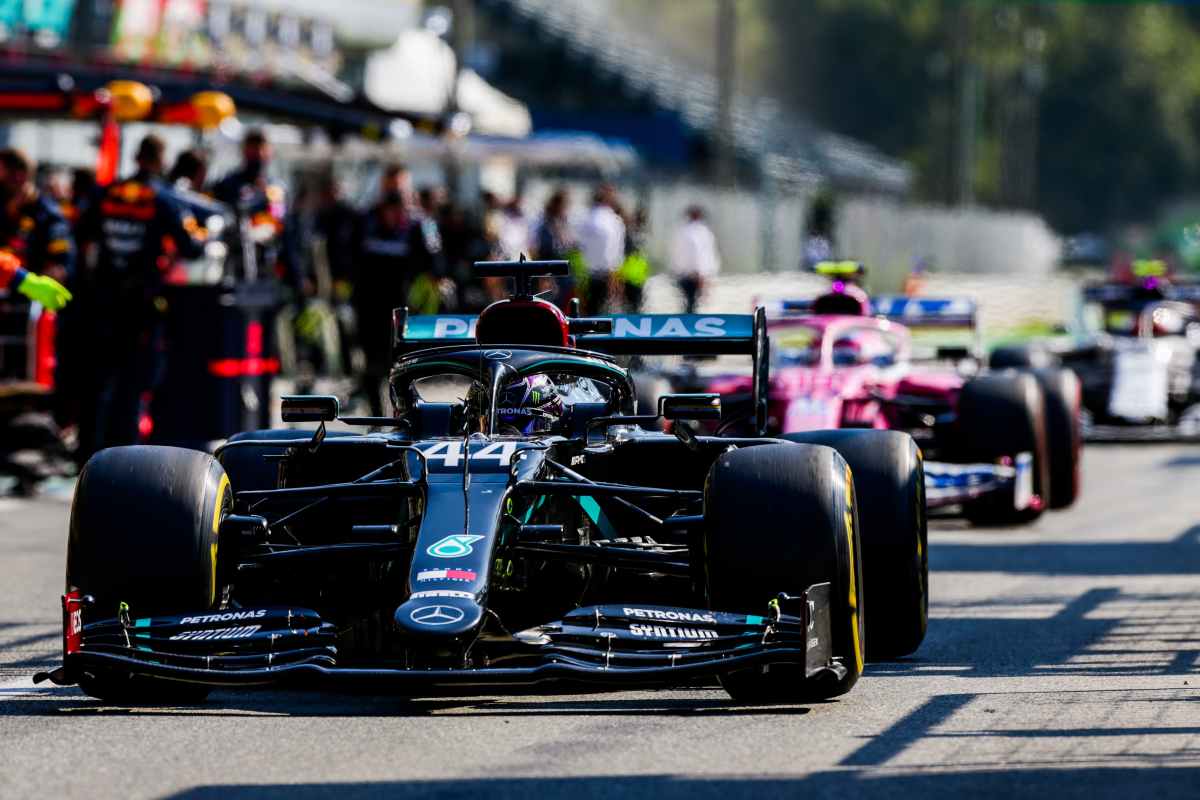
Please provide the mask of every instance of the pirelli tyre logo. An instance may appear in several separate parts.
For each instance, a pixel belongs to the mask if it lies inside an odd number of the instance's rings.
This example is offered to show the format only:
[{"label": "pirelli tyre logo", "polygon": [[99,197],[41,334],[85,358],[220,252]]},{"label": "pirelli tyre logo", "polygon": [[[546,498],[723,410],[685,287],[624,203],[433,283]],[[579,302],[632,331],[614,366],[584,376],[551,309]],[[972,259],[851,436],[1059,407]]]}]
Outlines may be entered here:
[{"label": "pirelli tyre logo", "polygon": [[170,637],[171,641],[227,640],[249,638],[261,629],[262,625],[248,625],[242,626],[212,629],[189,630],[181,632]]}]

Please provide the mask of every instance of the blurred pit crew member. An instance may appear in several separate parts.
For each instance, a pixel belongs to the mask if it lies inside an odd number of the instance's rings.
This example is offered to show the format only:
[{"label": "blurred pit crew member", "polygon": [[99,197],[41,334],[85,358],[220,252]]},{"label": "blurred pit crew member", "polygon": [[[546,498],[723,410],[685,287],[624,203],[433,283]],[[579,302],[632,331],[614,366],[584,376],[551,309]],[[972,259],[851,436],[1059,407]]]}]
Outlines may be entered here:
[{"label": "blurred pit crew member", "polygon": [[[22,151],[12,148],[0,148],[0,251],[12,253],[25,269],[32,273],[46,275],[74,289],[75,245],[70,223],[62,212],[58,203],[47,193],[39,191],[34,184],[35,165]],[[56,321],[56,358],[55,379],[57,391],[52,399],[56,419],[64,428],[73,422],[76,416],[73,378],[78,374],[76,348],[78,321],[77,309],[71,308],[61,313]]]},{"label": "blurred pit crew member", "polygon": [[372,415],[383,415],[381,390],[390,368],[392,309],[406,305],[414,279],[423,274],[434,273],[437,253],[427,239],[419,217],[399,192],[391,192],[365,214],[361,223],[353,303],[355,308],[359,335],[366,362],[362,377],[361,389],[367,396]]},{"label": "blurred pit crew member", "polygon": [[705,222],[705,213],[701,207],[693,205],[685,211],[685,223],[677,229],[672,244],[670,266],[684,299],[684,313],[694,314],[706,283],[716,277],[720,268],[720,258],[714,234]]},{"label": "blurred pit crew member", "polygon": [[207,157],[200,149],[188,149],[179,154],[167,176],[167,183],[177,191],[188,191],[202,193],[206,184],[208,165]]},{"label": "blurred pit crew member", "polygon": [[201,256],[206,234],[177,194],[162,181],[164,142],[152,133],[142,140],[136,154],[137,169],[133,175],[102,188],[80,222],[80,241],[94,246],[82,287],[88,312],[86,337],[91,349],[80,423],[80,459],[85,459],[100,448],[137,443],[140,409],[161,370],[161,317],[166,305],[160,295],[166,260],[166,243],[170,242],[179,258],[190,259]]},{"label": "blurred pit crew member", "polygon": [[[234,221],[234,216],[230,208],[205,192],[208,166],[208,156],[200,149],[189,149],[180,153],[167,175],[166,182],[177,199],[194,217],[210,238],[218,238]],[[226,246],[220,245],[203,259],[190,261],[176,257],[172,244],[168,241],[167,249],[173,263],[167,274],[167,283],[213,283],[220,279],[225,265]]]},{"label": "blurred pit crew member", "polygon": [[64,283],[73,269],[74,245],[69,225],[58,204],[49,196],[39,191],[33,183],[34,165],[24,153],[14,148],[0,149],[0,199],[2,211],[0,218],[0,248],[17,256],[25,269],[31,272],[48,275]]},{"label": "blurred pit crew member", "polygon": [[599,314],[613,300],[620,296],[620,280],[619,269],[624,261],[626,230],[625,223],[616,211],[617,197],[615,188],[610,184],[602,184],[594,191],[592,207],[579,229],[577,236],[580,251],[587,270],[587,287],[581,293],[585,299],[584,305],[586,314]]},{"label": "blurred pit crew member", "polygon": [[287,216],[284,188],[269,179],[268,169],[272,153],[271,146],[264,133],[258,129],[250,129],[242,140],[242,166],[219,181],[213,188],[213,197],[233,210],[243,239],[248,239],[250,246],[233,248],[235,260],[240,262],[239,275],[247,279],[276,277],[284,279],[289,285],[297,286],[300,277],[287,273],[288,266],[282,258],[284,223]]}]

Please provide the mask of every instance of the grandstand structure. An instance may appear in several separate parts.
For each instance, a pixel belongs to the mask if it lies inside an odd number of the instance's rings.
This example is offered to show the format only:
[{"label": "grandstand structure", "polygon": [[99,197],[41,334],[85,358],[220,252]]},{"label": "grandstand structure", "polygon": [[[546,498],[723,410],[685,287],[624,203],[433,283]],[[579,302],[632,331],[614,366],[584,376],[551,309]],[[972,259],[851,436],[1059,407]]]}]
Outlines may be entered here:
[{"label": "grandstand structure", "polygon": [[[504,91],[528,103],[536,129],[579,129],[631,142],[649,168],[661,171],[703,171],[716,153],[718,88],[716,78],[670,57],[652,38],[614,26],[611,0],[476,0],[480,33],[495,45],[489,79]],[[740,180],[770,183],[781,189],[822,184],[837,190],[895,196],[907,195],[913,179],[911,167],[860,142],[823,129],[786,110],[769,97],[735,96],[733,142]]]}]

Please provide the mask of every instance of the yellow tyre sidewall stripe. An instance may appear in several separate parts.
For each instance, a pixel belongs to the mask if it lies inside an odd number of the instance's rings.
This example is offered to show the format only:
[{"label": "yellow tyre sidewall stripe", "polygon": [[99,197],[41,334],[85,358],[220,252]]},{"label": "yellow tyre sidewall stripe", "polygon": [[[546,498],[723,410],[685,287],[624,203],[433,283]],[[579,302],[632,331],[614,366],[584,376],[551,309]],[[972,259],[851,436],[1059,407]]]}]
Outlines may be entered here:
[{"label": "yellow tyre sidewall stripe", "polygon": [[211,571],[210,592],[210,606],[215,602],[217,586],[217,559],[218,543],[217,539],[224,496],[229,487],[230,483],[227,475],[223,473],[216,494],[212,520],[212,528],[213,538],[210,548],[210,567]]},{"label": "yellow tyre sidewall stripe", "polygon": [[852,473],[848,464],[845,468],[844,484],[845,488],[845,503],[844,518],[848,549],[849,581],[848,601],[851,614],[852,642],[857,673],[861,674],[864,662],[860,632],[856,567],[856,555],[854,545],[854,525],[853,521],[854,487]]}]

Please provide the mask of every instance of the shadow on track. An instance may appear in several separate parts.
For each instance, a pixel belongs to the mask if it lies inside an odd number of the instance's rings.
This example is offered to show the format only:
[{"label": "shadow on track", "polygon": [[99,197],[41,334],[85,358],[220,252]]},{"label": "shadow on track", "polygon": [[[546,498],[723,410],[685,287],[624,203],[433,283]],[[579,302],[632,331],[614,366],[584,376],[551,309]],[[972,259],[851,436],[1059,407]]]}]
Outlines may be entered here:
[{"label": "shadow on track", "polygon": [[667,775],[613,775],[561,778],[500,778],[436,781],[278,785],[225,785],[200,787],[169,796],[173,800],[213,800],[246,797],[285,800],[316,800],[323,797],[350,800],[379,797],[438,800],[526,800],[531,796],[577,800],[619,797],[653,797],[657,800],[725,800],[742,797],[858,798],[863,799],[908,797],[1018,797],[1051,796],[1059,799],[1113,797],[1195,798],[1195,787],[1200,784],[1200,769],[1104,768],[1069,769],[1001,770],[893,775],[843,771],[831,771],[787,779],[684,778]]},{"label": "shadow on track", "polygon": [[1197,542],[1200,526],[1192,526],[1172,540],[1164,542],[1095,542],[1084,540],[1074,543],[979,544],[956,542],[936,542],[929,548],[930,569],[942,572],[983,572],[1085,576],[1200,575],[1200,546]]}]

